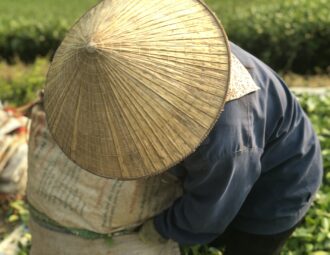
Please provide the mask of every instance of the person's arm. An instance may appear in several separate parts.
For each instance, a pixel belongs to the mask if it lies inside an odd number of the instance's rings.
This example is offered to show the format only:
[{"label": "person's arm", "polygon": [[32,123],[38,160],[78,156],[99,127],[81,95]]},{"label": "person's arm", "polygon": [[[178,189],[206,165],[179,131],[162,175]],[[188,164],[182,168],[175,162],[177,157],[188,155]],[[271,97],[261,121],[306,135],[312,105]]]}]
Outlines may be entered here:
[{"label": "person's arm", "polygon": [[[165,238],[174,240],[181,244],[189,245],[207,243],[214,239],[225,230],[238,212],[253,185],[260,173],[260,150],[251,148],[247,148],[242,150],[225,155],[213,155],[217,152],[207,152],[200,149],[182,163],[187,171],[187,175],[184,181],[184,195],[179,199],[168,209],[154,218],[155,229]],[[217,160],[212,160],[211,157],[217,157]]]}]

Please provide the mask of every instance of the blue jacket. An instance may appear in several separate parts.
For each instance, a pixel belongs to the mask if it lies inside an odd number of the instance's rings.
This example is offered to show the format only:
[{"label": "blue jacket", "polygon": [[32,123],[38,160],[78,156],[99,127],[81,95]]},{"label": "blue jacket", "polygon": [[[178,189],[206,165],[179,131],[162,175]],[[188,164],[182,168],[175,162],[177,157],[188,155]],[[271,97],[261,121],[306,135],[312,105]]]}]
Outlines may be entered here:
[{"label": "blue jacket", "polygon": [[258,234],[274,234],[287,230],[300,221],[310,206],[313,197],[320,185],[322,178],[322,162],[319,143],[310,122],[296,100],[282,80],[269,67],[253,56],[232,43],[231,51],[249,71],[260,90],[233,101],[229,102],[225,105],[224,111],[209,135],[197,150],[182,162],[170,170],[183,179],[184,195],[180,198],[168,209],[154,219],[155,227],[163,237],[172,239],[182,244],[208,243],[224,232],[229,224],[238,229],[246,232]]}]

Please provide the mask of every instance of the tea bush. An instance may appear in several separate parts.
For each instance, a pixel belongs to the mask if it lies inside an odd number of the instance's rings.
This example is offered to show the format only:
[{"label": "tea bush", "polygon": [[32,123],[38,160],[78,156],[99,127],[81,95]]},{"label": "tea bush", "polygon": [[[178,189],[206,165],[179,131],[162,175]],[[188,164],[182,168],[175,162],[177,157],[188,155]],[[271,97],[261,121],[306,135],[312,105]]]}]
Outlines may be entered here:
[{"label": "tea bush", "polygon": [[[327,71],[329,69],[330,49],[329,45],[330,39],[330,29],[329,0],[286,0],[268,1],[254,0],[249,2],[238,0],[225,1],[206,0],[220,17],[225,27],[230,39],[260,58],[277,70],[289,70],[300,73],[310,73],[319,70]],[[74,20],[82,14],[93,2],[97,4],[97,0],[85,0],[74,6],[77,10],[73,16],[65,12],[61,15],[50,7],[46,17],[38,13],[45,13],[44,9],[48,5],[54,7],[52,3],[48,1],[36,1],[28,4],[38,18],[26,15],[24,16],[0,15],[0,57],[12,62],[16,56],[27,62],[35,61],[36,56],[52,55]],[[13,7],[17,5],[16,1],[2,0],[2,7],[8,5]],[[66,4],[66,10],[75,3],[66,3],[62,1],[62,5]],[[44,2],[44,8],[37,7]]]},{"label": "tea bush", "polygon": [[14,0],[0,0],[0,58],[13,62],[17,57],[26,62],[32,62],[39,56],[51,55],[56,49],[70,26],[74,23],[76,19],[84,13],[87,9],[96,4],[99,0],[46,0]]},{"label": "tea bush", "polygon": [[230,14],[223,13],[221,3],[210,0],[210,4],[222,18],[223,23],[230,39],[260,58],[272,67],[277,70],[291,71],[301,73],[314,72],[318,70],[329,71],[330,47],[330,17],[329,12],[330,0],[288,0],[269,1],[265,4],[251,5],[245,8],[243,3],[232,9]]},{"label": "tea bush", "polygon": [[297,96],[302,106],[310,119],[317,134],[321,144],[324,167],[323,185],[317,195],[313,205],[306,216],[303,223],[294,233],[285,247],[283,254],[286,255],[325,255],[330,254],[330,171],[330,100],[330,93],[323,95],[312,95],[304,93]]},{"label": "tea bush", "polygon": [[65,19],[53,20],[48,23],[37,22],[23,18],[18,18],[11,20],[5,20],[0,23],[0,51],[1,57],[9,62],[13,62],[16,57],[27,63],[34,62],[37,56],[43,56],[52,55],[60,43],[66,32],[69,25]]},{"label": "tea bush", "polygon": [[4,63],[0,63],[0,101],[5,104],[9,104],[13,106],[20,106],[24,104],[28,103],[36,99],[37,93],[43,86],[46,78],[46,74],[49,63],[47,59],[43,58],[44,59],[39,58],[33,65],[26,66],[21,64],[13,67],[9,66]]}]

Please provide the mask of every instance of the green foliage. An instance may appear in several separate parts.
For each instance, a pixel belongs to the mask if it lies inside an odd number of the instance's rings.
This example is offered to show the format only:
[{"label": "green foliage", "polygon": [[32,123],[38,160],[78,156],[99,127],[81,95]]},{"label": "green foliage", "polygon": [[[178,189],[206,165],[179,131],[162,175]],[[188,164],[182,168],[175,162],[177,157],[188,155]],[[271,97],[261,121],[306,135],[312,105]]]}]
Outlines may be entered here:
[{"label": "green foliage", "polygon": [[[230,39],[260,58],[277,70],[290,70],[301,73],[312,72],[319,70],[325,71],[329,66],[330,50],[329,44],[330,38],[330,17],[328,9],[329,0],[279,0],[275,1],[255,0],[248,1],[236,0],[206,0],[209,5],[214,9],[222,21],[225,27]],[[0,19],[0,57],[9,61],[13,61],[16,55],[25,62],[32,62],[38,56],[52,55],[62,40],[66,32],[76,19],[90,7],[98,2],[98,0],[74,0],[70,1],[34,0],[33,3],[26,0],[1,0],[0,5],[1,14]],[[15,13],[11,10],[16,9]]]},{"label": "green foliage", "polygon": [[31,234],[27,232],[23,237],[23,241],[22,239],[18,244],[19,251],[18,251],[17,255],[28,255],[30,251],[32,243],[32,238]]},{"label": "green foliage", "polygon": [[11,201],[9,205],[9,209],[7,212],[7,217],[6,221],[10,222],[11,223],[17,222],[22,223],[27,225],[29,218],[29,212],[27,208],[27,206],[24,200],[19,199],[17,200]]},{"label": "green foliage", "polygon": [[20,225],[23,225],[24,234],[20,240],[18,244],[18,251],[17,255],[28,255],[31,247],[31,235],[28,231],[27,225],[29,220],[29,212],[27,206],[26,201],[19,196],[15,197],[8,196],[7,199],[1,201],[0,210],[0,215],[4,220],[5,225],[1,225],[0,242],[16,227]]},{"label": "green foliage", "polygon": [[323,251],[324,252],[329,252],[325,254],[330,254],[330,230],[329,226],[330,220],[330,199],[329,194],[330,190],[328,185],[320,191],[316,197],[313,207],[309,211],[304,220],[303,224],[298,228],[296,230],[293,235],[288,242],[282,254],[285,255],[308,255]]},{"label": "green foliage", "polygon": [[208,247],[207,245],[194,245],[196,246],[188,247],[181,247],[181,254],[184,255],[221,255],[223,254],[222,251],[219,250],[212,247]]},{"label": "green foliage", "polygon": [[99,0],[59,0],[55,1],[51,0],[35,0],[31,1],[25,0],[0,0],[0,58],[7,60],[9,62],[13,62],[17,56],[25,62],[33,62],[39,56],[52,56],[59,45],[69,27],[72,26],[76,19],[80,17],[87,9],[96,4]]},{"label": "green foliage", "polygon": [[320,140],[321,144],[324,163],[324,172],[323,185],[317,195],[313,205],[306,216],[303,223],[294,233],[285,247],[283,254],[286,255],[330,255],[330,170],[330,118],[330,94],[328,93],[325,95],[312,95],[304,94],[298,95],[298,99],[311,120]]},{"label": "green foliage", "polygon": [[[324,183],[330,186],[330,128],[329,130],[330,124],[330,93],[319,95],[310,95],[305,93],[298,96],[300,103],[310,119],[317,134],[321,144],[324,163],[325,174],[324,175]],[[328,208],[328,212],[330,212],[330,208]]]},{"label": "green foliage", "polygon": [[24,104],[32,101],[36,99],[37,93],[43,86],[45,81],[46,74],[46,68],[48,67],[48,63],[47,59],[37,59],[34,65],[27,67],[21,66],[17,68],[9,68],[4,64],[0,64],[0,69],[4,69],[0,74],[0,99],[3,103],[7,103],[16,106],[20,106]]},{"label": "green foliage", "polygon": [[0,24],[0,49],[1,57],[12,63],[16,56],[25,62],[34,62],[37,56],[44,56],[53,54],[67,31],[69,25],[67,21],[63,19],[56,20],[55,19],[45,23],[18,17],[17,19],[3,20]]},{"label": "green foliage", "polygon": [[100,0],[55,0],[17,0],[13,1],[9,0],[0,0],[0,15],[1,19],[10,20],[19,17],[23,17],[27,19],[47,23],[50,19],[64,18],[70,23],[72,23],[86,10],[97,3]]},{"label": "green foliage", "polygon": [[330,38],[330,29],[329,0],[293,0],[263,1],[263,3],[246,5],[236,0],[236,7],[232,3],[231,8],[225,7],[226,2],[221,5],[221,1],[209,0],[210,5],[215,9],[217,13],[222,19],[230,40],[234,41],[245,49],[254,54],[277,70],[291,71],[299,73],[313,72],[319,70],[326,70],[329,66],[330,50],[329,46]]}]

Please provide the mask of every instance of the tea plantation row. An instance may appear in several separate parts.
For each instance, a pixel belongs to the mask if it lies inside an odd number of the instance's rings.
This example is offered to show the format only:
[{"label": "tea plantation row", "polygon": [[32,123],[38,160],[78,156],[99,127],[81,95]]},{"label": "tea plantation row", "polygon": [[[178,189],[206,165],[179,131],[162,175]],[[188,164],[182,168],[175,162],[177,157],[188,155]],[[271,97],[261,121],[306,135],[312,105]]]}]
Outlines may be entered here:
[{"label": "tea plantation row", "polygon": [[[206,0],[222,20],[230,39],[249,51],[253,53],[277,70],[290,70],[301,73],[314,72],[318,70],[325,72],[329,69],[330,50],[328,46],[330,41],[330,29],[329,0],[290,0],[266,1],[254,0],[249,3],[239,0],[226,1]],[[24,4],[25,0],[12,1],[8,0],[2,0],[0,4],[0,32],[0,58],[12,61],[17,57],[27,62],[35,61],[36,56],[52,55],[74,20],[80,16],[88,7],[97,2],[97,0],[69,1],[46,1],[37,0]],[[19,11],[14,13],[9,11],[9,7]],[[75,10],[72,15],[68,10]],[[19,17],[19,12],[26,13]]]}]

